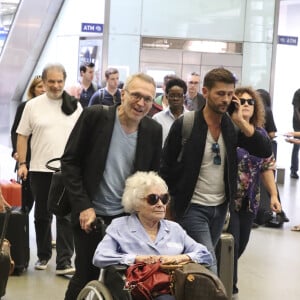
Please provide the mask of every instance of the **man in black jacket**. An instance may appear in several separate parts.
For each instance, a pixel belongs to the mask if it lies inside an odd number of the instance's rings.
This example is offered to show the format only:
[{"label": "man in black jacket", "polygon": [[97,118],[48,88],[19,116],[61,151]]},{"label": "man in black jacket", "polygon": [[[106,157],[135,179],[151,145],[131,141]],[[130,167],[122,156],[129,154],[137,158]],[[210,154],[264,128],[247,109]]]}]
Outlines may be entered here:
[{"label": "man in black jacket", "polygon": [[[229,202],[233,199],[236,190],[237,180],[237,159],[236,148],[240,146],[248,150],[251,154],[261,157],[269,157],[272,153],[271,144],[269,139],[263,136],[251,125],[243,119],[239,99],[234,96],[235,78],[231,72],[223,68],[216,68],[206,74],[202,91],[206,101],[205,109],[195,112],[195,118],[191,134],[184,146],[182,159],[178,162],[178,156],[182,147],[182,118],[176,120],[171,128],[165,143],[162,155],[161,174],[167,183],[172,197],[171,207],[176,219],[187,231],[189,235],[197,241],[205,245],[212,254],[214,259],[212,270],[217,274],[217,267],[214,249],[221,234]],[[235,109],[231,116],[226,113],[229,105],[233,100]],[[238,128],[236,130],[232,120]]]},{"label": "man in black jacket", "polygon": [[70,282],[65,299],[74,300],[86,283],[99,278],[99,269],[92,265],[92,259],[96,248],[102,237],[98,232],[93,231],[93,223],[97,216],[101,216],[107,225],[113,218],[124,215],[124,211],[121,204],[121,200],[126,178],[136,171],[143,171],[158,170],[162,144],[162,130],[161,125],[146,116],[152,105],[155,94],[155,83],[151,76],[140,73],[128,78],[122,91],[121,97],[122,101],[120,105],[107,107],[99,105],[94,105],[85,109],[74,128],[71,134],[62,159],[62,170],[66,185],[71,201],[74,238],[76,254],[75,264],[76,272]]}]

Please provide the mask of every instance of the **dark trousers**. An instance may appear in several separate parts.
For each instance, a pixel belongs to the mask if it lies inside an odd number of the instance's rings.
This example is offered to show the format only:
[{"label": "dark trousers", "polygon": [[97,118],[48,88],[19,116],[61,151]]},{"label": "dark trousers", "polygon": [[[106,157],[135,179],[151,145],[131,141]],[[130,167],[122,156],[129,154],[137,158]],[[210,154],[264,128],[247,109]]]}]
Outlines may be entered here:
[{"label": "dark trousers", "polygon": [[298,155],[299,151],[299,146],[298,144],[294,144],[293,146],[291,160],[291,171],[295,171],[296,172],[298,171],[299,161]]},{"label": "dark trousers", "polygon": [[228,232],[232,234],[234,238],[234,265],[233,284],[236,285],[238,280],[238,275],[237,277],[238,269],[238,260],[245,250],[248,243],[253,222],[254,218],[254,214],[244,209],[239,210],[241,211],[230,211],[230,219],[229,223]]},{"label": "dark trousers", "polygon": [[72,227],[70,214],[64,217],[56,217],[56,253],[57,251],[56,263],[57,267],[63,267],[66,265],[71,265],[71,259],[74,253],[74,243]]},{"label": "dark trousers", "polygon": [[[47,200],[52,177],[52,173],[48,172],[31,172],[31,186],[35,202],[34,219],[36,235],[37,251],[37,255],[40,260],[49,260],[52,255],[52,249],[51,242],[52,238],[51,231],[52,215],[47,208]],[[57,239],[56,243],[57,257],[56,261],[58,266],[60,267],[71,263],[71,258],[73,254],[74,250],[72,230],[71,224],[69,216],[62,218],[56,217]]]},{"label": "dark trousers", "polygon": [[[98,280],[100,272],[100,269],[92,264],[92,260],[96,249],[99,243],[103,237],[102,232],[94,231],[87,233],[81,229],[78,222],[73,228],[73,232],[75,248],[76,255],[75,260],[75,273],[71,279],[69,283],[68,288],[65,295],[65,300],[72,300],[76,299],[81,290],[89,281],[94,280]],[[108,225],[111,223],[112,219],[118,217],[123,216],[123,214],[112,217],[103,217],[105,224]]]}]

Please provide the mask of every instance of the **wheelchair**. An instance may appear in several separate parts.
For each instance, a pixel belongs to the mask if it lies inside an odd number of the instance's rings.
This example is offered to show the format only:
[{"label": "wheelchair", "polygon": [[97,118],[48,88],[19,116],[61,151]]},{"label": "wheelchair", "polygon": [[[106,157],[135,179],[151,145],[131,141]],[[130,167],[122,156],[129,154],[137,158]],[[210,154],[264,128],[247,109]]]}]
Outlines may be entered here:
[{"label": "wheelchair", "polygon": [[99,280],[95,280],[91,281],[82,289],[77,298],[77,300],[130,300],[134,299],[131,296],[130,291],[124,288],[125,282],[125,272],[128,266],[126,265],[112,265],[106,268],[102,269],[101,268]]}]

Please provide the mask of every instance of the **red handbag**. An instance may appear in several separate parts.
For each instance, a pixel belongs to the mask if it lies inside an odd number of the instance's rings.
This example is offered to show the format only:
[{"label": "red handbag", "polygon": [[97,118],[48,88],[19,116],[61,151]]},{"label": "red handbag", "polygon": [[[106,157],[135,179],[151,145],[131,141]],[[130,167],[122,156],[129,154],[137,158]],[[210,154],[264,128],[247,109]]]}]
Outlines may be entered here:
[{"label": "red handbag", "polygon": [[161,263],[159,262],[153,264],[137,263],[129,267],[126,272],[126,277],[125,288],[129,289],[134,300],[152,300],[153,298],[162,294],[171,294],[170,285],[171,278],[169,274],[160,269]]}]

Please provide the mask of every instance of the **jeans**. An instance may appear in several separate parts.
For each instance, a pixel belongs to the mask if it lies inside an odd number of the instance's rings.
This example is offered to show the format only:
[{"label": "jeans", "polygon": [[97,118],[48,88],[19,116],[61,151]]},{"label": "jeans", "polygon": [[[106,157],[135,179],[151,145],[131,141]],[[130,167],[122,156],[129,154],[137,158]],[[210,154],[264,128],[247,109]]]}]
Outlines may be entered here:
[{"label": "jeans", "polygon": [[215,248],[222,232],[226,216],[228,204],[225,201],[223,204],[216,206],[206,206],[195,204],[191,204],[187,211],[179,222],[181,225],[194,240],[206,246],[208,250],[211,254],[213,258],[213,262],[211,266],[210,265],[210,270],[217,274],[217,262],[215,254]]},{"label": "jeans", "polygon": [[[52,255],[52,247],[51,243],[52,237],[51,231],[52,215],[47,208],[47,201],[52,177],[52,173],[48,172],[31,172],[31,186],[35,202],[34,221],[35,225],[37,249],[37,255],[40,260],[49,260]],[[58,217],[56,218],[57,240],[56,245],[57,255],[56,262],[58,267],[62,267],[66,265],[70,265],[74,250],[73,237],[70,216],[67,216],[62,218]]]},{"label": "jeans", "polygon": [[298,156],[299,150],[300,145],[296,144],[293,145],[291,160],[291,171],[295,171],[296,172],[298,171],[299,161],[299,160]]},{"label": "jeans", "polygon": [[254,214],[245,209],[241,209],[240,211],[230,211],[230,219],[228,228],[228,232],[232,234],[234,238],[234,265],[233,284],[236,285],[238,280],[238,275],[237,277],[238,269],[238,260],[245,250],[248,243],[253,222],[254,218]]}]

